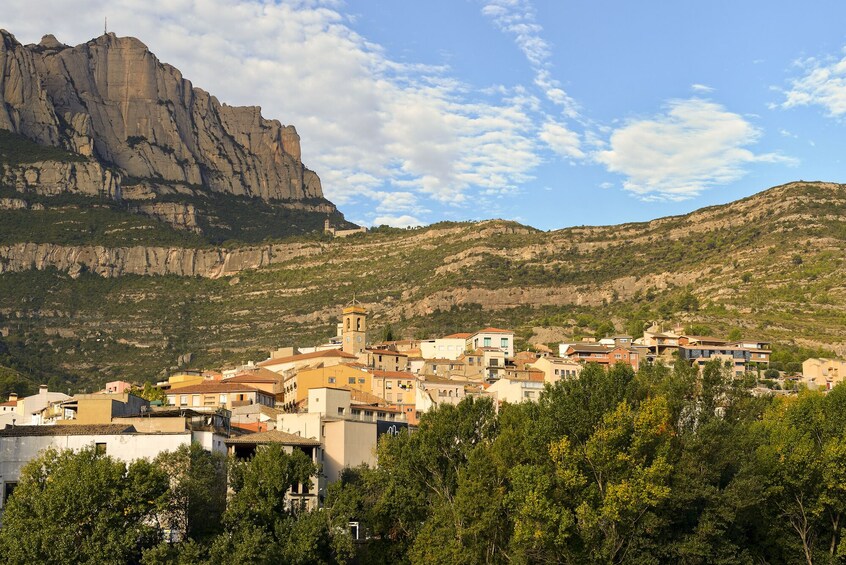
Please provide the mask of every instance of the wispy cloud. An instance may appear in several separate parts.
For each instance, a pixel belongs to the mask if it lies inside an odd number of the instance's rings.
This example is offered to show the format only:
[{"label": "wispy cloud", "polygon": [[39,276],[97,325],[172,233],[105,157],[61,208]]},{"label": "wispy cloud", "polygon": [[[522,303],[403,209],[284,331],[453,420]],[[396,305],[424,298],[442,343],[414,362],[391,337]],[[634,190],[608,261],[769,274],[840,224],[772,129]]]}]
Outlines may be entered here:
[{"label": "wispy cloud", "polygon": [[[577,104],[562,87],[560,82],[552,76],[550,60],[551,54],[550,46],[542,36],[543,28],[538,22],[534,8],[529,0],[486,0],[481,12],[489,18],[500,31],[512,37],[519,50],[524,54],[534,73],[533,83],[543,94],[548,101],[555,105],[564,117],[571,119],[579,119],[579,110]],[[580,158],[584,156],[580,148],[579,135],[570,129],[559,119],[547,117],[538,136],[545,142],[554,153],[567,158]]]},{"label": "wispy cloud", "polygon": [[560,82],[554,79],[550,72],[550,47],[542,36],[543,28],[536,20],[536,11],[529,0],[486,0],[481,12],[489,18],[499,30],[513,37],[516,45],[528,60],[535,73],[535,83],[550,101],[562,108],[565,115],[572,118],[578,116],[577,104],[562,88]]},{"label": "wispy cloud", "polygon": [[846,57],[839,60],[823,61],[813,58],[797,61],[796,65],[802,72],[801,76],[791,80],[790,88],[784,92],[785,98],[781,108],[791,108],[799,106],[821,106],[830,117],[841,118],[846,112]]},{"label": "wispy cloud", "polygon": [[715,88],[702,84],[696,83],[691,85],[691,89],[695,92],[702,93],[710,93],[715,91]]},{"label": "wispy cloud", "polygon": [[595,153],[596,159],[611,171],[624,176],[623,188],[646,200],[684,200],[697,196],[704,190],[738,180],[745,175],[750,164],[758,162],[789,162],[785,157],[773,153],[757,154],[749,149],[761,137],[761,131],[739,114],[733,113],[716,103],[696,98],[670,101],[662,114],[649,118],[630,121],[610,135],[609,149]]}]

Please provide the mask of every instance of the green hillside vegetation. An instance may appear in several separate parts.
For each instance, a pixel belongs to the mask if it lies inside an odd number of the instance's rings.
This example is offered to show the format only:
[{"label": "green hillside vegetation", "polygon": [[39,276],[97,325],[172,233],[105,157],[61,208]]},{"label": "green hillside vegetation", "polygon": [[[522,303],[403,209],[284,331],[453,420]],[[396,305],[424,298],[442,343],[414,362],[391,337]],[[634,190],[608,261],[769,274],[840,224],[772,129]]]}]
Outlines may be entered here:
[{"label": "green hillside vegetation", "polygon": [[0,163],[15,165],[43,161],[76,162],[83,162],[88,160],[84,156],[55,147],[40,145],[22,136],[0,128]]},{"label": "green hillside vegetation", "polygon": [[[333,335],[341,307],[355,297],[369,307],[374,337],[389,323],[395,336],[423,338],[492,325],[515,329],[520,349],[538,341],[542,328],[557,336],[540,343],[618,332],[639,333],[654,320],[707,328],[711,334],[773,340],[783,351],[838,352],[846,319],[846,254],[846,187],[794,182],[737,202],[647,223],[602,227],[577,227],[546,233],[511,222],[445,223],[414,229],[383,228],[348,238],[299,240],[315,254],[218,279],[126,276],[111,280],[87,273],[75,280],[57,271],[10,273],[0,276],[0,328],[8,328],[7,344],[22,367],[46,380],[53,376],[89,390],[111,379],[154,380],[186,353],[193,353],[192,367],[209,367],[260,359],[281,345],[315,345]],[[802,362],[799,354],[781,364]]]}]

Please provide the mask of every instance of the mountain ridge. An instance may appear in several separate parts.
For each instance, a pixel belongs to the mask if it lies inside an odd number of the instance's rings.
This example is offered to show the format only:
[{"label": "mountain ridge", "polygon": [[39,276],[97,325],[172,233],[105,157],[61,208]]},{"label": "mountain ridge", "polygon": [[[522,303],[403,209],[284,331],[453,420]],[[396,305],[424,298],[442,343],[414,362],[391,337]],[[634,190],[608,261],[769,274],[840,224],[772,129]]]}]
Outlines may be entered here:
[{"label": "mountain ridge", "polygon": [[[846,353],[842,329],[846,318],[846,184],[797,182],[781,185],[739,201],[645,223],[598,227],[579,226],[548,233],[503,220],[439,224],[415,229],[380,228],[344,239],[314,237],[257,246],[143,245],[145,230],[125,229],[137,238],[134,246],[98,246],[1,242],[0,246],[41,250],[32,256],[5,251],[0,263],[8,272],[0,276],[0,334],[21,362],[15,369],[45,365],[77,386],[106,378],[151,379],[192,353],[193,365],[209,367],[260,359],[280,345],[318,344],[333,334],[339,311],[354,295],[370,312],[375,335],[390,324],[394,335],[420,338],[489,326],[514,328],[521,347],[597,334],[603,328],[637,333],[648,322],[660,320],[704,327],[717,334],[736,329],[751,337]],[[203,265],[198,249],[209,256],[210,276],[199,276],[185,265]],[[126,269],[121,249],[136,249],[138,269]],[[15,210],[29,220],[57,210]]]},{"label": "mountain ridge", "polygon": [[[0,150],[0,182],[21,192],[55,194],[60,186],[70,192],[136,202],[133,210],[159,219],[177,228],[201,231],[197,216],[212,215],[212,223],[223,223],[213,212],[217,201],[231,197],[259,200],[267,206],[327,215],[340,225],[347,224],[335,206],[324,198],[320,178],[301,161],[300,139],[295,127],[261,116],[261,108],[229,106],[185,79],[177,68],[162,62],[138,39],[108,33],[72,48],[47,35],[39,44],[21,45],[10,32],[0,31],[0,128],[39,144],[67,151],[67,156],[44,161],[10,162]],[[170,201],[166,208],[149,204],[163,199]]]}]

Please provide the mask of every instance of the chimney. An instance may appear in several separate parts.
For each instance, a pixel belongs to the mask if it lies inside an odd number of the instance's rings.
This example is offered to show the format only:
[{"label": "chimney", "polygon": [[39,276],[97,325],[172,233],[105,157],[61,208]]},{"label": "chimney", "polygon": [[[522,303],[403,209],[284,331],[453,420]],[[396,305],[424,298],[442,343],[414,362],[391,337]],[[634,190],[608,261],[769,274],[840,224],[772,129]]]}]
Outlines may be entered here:
[{"label": "chimney", "polygon": [[39,395],[46,395],[48,391],[48,385],[44,384],[43,384],[39,386]]},{"label": "chimney", "polygon": [[11,392],[9,396],[9,402],[16,402],[18,399],[18,394],[14,392]]}]

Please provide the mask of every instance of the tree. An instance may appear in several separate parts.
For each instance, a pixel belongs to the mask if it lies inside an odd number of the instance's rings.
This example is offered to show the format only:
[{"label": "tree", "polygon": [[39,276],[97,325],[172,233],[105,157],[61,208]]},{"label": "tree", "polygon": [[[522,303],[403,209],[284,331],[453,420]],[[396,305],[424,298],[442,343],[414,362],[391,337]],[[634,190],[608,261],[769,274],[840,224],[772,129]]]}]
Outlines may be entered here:
[{"label": "tree", "polygon": [[230,466],[230,486],[234,492],[224,515],[225,531],[216,538],[212,546],[210,558],[212,562],[289,563],[325,563],[346,561],[350,545],[334,538],[348,536],[345,532],[332,532],[326,512],[310,511],[292,506],[287,496],[289,489],[296,484],[308,484],[317,472],[316,466],[306,454],[297,449],[287,454],[280,445],[260,446],[249,461],[233,461]]},{"label": "tree", "polygon": [[151,523],[167,491],[168,481],[164,473],[146,460],[135,461],[128,466],[107,456],[100,455],[91,447],[78,452],[49,449],[23,467],[18,486],[6,505],[0,536],[0,548],[5,562],[10,564],[47,563],[113,563],[137,561],[143,549],[155,545],[158,540],[158,533]]},{"label": "tree", "polygon": [[182,445],[176,451],[161,453],[153,463],[170,477],[170,490],[165,502],[166,506],[161,518],[170,528],[178,530],[184,537],[196,540],[201,540],[222,530],[222,519],[226,504],[226,461],[224,456],[207,452],[196,442],[189,445]]},{"label": "tree", "polygon": [[772,525],[773,536],[785,540],[787,552],[793,553],[797,547],[808,564],[846,556],[841,533],[846,510],[846,400],[846,386],[840,384],[827,395],[805,390],[796,397],[778,399],[766,413],[760,425],[766,440],[757,452],[757,464],[765,484],[768,501],[767,508],[772,517],[767,523]]},{"label": "tree", "polygon": [[143,387],[134,387],[131,389],[131,393],[152,402],[157,401],[161,402],[163,404],[167,404],[167,396],[164,390],[155,386],[149,382],[145,382]]}]

